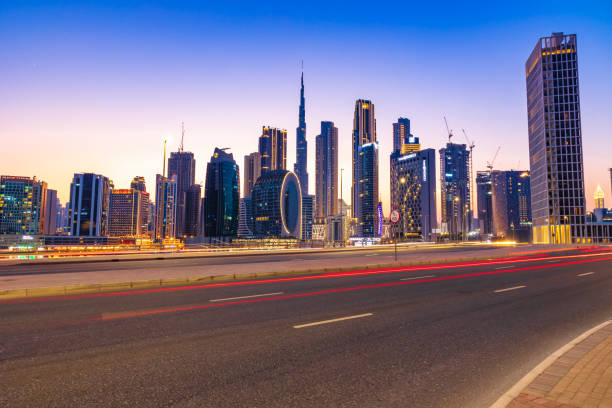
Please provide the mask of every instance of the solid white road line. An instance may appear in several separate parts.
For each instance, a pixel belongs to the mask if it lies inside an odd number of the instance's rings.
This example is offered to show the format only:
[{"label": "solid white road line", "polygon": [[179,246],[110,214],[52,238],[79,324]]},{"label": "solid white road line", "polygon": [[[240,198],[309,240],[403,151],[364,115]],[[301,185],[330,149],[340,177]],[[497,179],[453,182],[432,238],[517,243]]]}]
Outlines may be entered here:
[{"label": "solid white road line", "polygon": [[403,278],[399,280],[401,281],[405,281],[421,279],[428,278],[432,278],[436,276],[434,275],[429,275],[425,276],[421,276],[415,277]]},{"label": "solid white road line", "polygon": [[298,325],[292,327],[297,329],[307,327],[325,324],[337,322],[347,320],[354,319],[371,316],[374,314],[372,313],[366,313],[364,314],[356,315],[339,318],[322,321],[309,323]]},{"label": "solid white road line", "polygon": [[234,300],[250,298],[261,297],[266,296],[279,295],[283,293],[284,292],[276,292],[274,293],[269,293],[253,295],[236,297],[229,298],[215,299],[211,299],[210,302],[217,302],[230,300]]},{"label": "solid white road line", "polygon": [[511,266],[507,266],[499,267],[495,268],[495,270],[506,269],[515,267],[515,265],[509,265]]},{"label": "solid white road line", "polygon": [[513,399],[520,395],[521,391],[526,387],[539,375],[544,371],[561,356],[571,349],[577,344],[588,338],[592,334],[612,323],[611,319],[585,332],[573,340],[550,355],[543,361],[528,373],[494,403],[489,408],[505,408],[511,403]]},{"label": "solid white road line", "polygon": [[595,273],[593,272],[585,272],[587,273],[583,273],[576,275],[579,277],[587,276],[592,275]]},{"label": "solid white road line", "polygon": [[494,293],[498,293],[515,290],[527,287],[525,285],[521,285],[521,286],[512,287],[503,289],[495,290]]}]

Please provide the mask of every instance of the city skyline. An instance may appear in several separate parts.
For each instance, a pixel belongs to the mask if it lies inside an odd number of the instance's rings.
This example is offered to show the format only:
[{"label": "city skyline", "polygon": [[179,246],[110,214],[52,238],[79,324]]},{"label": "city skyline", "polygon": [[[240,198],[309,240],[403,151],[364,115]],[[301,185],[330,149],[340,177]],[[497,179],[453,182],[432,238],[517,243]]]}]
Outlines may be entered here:
[{"label": "city skyline", "polygon": [[[380,47],[372,50],[374,61],[358,67],[350,55],[354,48],[349,35],[363,27],[356,23],[357,15],[350,15],[340,26],[346,32],[324,46],[320,33],[309,38],[289,28],[286,39],[277,41],[257,29],[253,35],[264,42],[254,50],[271,49],[283,56],[279,64],[266,70],[241,68],[233,58],[222,64],[226,72],[208,66],[202,73],[187,68],[197,61],[191,52],[207,46],[191,17],[186,19],[184,28],[166,25],[159,29],[170,37],[164,41],[149,25],[161,17],[155,9],[132,10],[124,18],[149,17],[134,22],[142,33],[129,32],[127,44],[118,44],[116,35],[100,27],[114,14],[112,7],[92,6],[88,8],[20,7],[3,5],[1,10],[2,32],[15,40],[1,46],[0,53],[14,55],[0,71],[13,80],[2,85],[7,97],[0,112],[0,131],[7,136],[7,150],[22,150],[35,142],[38,149],[26,158],[4,153],[0,173],[31,177],[35,175],[57,191],[62,203],[68,201],[70,180],[75,172],[90,172],[107,175],[118,188],[127,188],[132,177],[143,174],[151,186],[160,171],[163,139],[169,139],[168,151],[176,151],[180,141],[180,121],[186,121],[186,143],[197,159],[195,183],[203,183],[208,152],[222,140],[237,158],[257,150],[257,139],[264,123],[284,129],[295,129],[298,104],[300,61],[304,59],[306,90],[306,122],[334,121],[339,130],[339,168],[350,169],[352,114],[355,99],[371,99],[377,106],[377,135],[383,159],[392,152],[392,124],[400,117],[410,118],[423,147],[438,149],[447,141],[442,116],[447,116],[455,134],[453,142],[464,143],[461,127],[475,140],[474,171],[483,170],[499,145],[503,146],[495,169],[528,169],[527,126],[523,64],[536,39],[556,31],[578,34],[581,47],[580,70],[585,162],[585,196],[591,197],[597,184],[608,185],[609,128],[605,113],[612,108],[608,97],[611,81],[606,81],[605,68],[612,57],[603,40],[612,29],[605,21],[609,9],[589,10],[573,16],[556,15],[542,19],[540,10],[508,22],[485,10],[478,17],[478,29],[453,22],[446,30],[434,29],[417,20],[412,26],[385,25],[379,11],[363,24],[377,28],[366,42]],[[147,66],[144,79],[135,78],[141,63],[125,54],[149,34],[157,50],[141,49],[144,61],[172,61],[180,55],[185,65],[169,63]],[[389,207],[389,160],[380,160],[381,199],[387,215]],[[317,17],[310,11],[302,25],[322,27],[322,33],[339,32],[341,28],[330,28],[325,16]],[[228,40],[232,49],[251,59],[253,52],[244,48],[250,42],[232,34]],[[310,148],[307,172],[314,175],[314,142],[317,131],[311,126],[305,136]],[[295,163],[295,137],[288,131],[287,169]],[[433,50],[457,61],[451,70],[437,63]],[[19,27],[26,15],[40,30],[27,34]],[[294,10],[281,10],[274,13],[286,13],[282,27],[298,19]],[[349,202],[351,177],[343,178],[344,200]],[[460,32],[464,41],[459,51],[448,40]],[[411,48],[396,49],[399,40],[412,35]],[[225,33],[217,22],[208,26],[214,38]],[[300,50],[291,49],[284,43],[297,37],[301,40]],[[225,14],[221,11],[199,14],[209,21]],[[319,55],[336,55],[336,64],[329,66]],[[243,21],[241,16],[226,16],[232,28]],[[162,9],[168,16],[185,14],[168,6]],[[411,66],[389,62],[393,58],[413,60]],[[92,23],[90,28],[74,22],[77,15]],[[207,58],[226,55],[213,46]],[[88,47],[93,43],[101,56],[92,55]],[[81,32],[92,41],[87,44],[75,34]],[[420,8],[415,13],[425,18],[430,13]],[[108,64],[123,56],[115,68]],[[47,42],[40,39],[41,31],[48,35]],[[58,14],[52,23],[47,17],[52,13]],[[487,50],[487,59],[480,55],[484,46]],[[240,110],[240,120],[230,119]],[[587,200],[587,209],[593,209],[592,200]],[[263,18],[261,14],[254,15],[255,22]],[[56,52],[54,58],[48,57],[49,50]],[[154,73],[161,79],[151,82]],[[89,155],[92,144],[99,144]],[[406,100],[402,93],[414,95]],[[102,61],[100,68],[90,66]]]}]

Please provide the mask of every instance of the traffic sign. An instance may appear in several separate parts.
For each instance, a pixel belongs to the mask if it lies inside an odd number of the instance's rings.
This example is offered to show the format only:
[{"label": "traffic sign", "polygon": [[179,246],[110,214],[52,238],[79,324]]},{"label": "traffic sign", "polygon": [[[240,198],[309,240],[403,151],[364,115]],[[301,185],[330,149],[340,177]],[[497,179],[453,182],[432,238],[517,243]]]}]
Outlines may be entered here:
[{"label": "traffic sign", "polygon": [[390,215],[390,221],[394,224],[400,221],[400,215],[399,211],[395,210],[393,210]]}]

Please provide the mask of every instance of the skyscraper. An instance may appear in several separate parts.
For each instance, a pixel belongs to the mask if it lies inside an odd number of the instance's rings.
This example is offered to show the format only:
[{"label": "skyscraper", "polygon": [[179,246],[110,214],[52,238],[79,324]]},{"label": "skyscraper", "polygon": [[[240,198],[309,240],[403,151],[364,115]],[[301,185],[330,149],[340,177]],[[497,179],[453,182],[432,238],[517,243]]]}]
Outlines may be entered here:
[{"label": "skyscraper", "polygon": [[299,111],[299,119],[298,126],[296,129],[296,162],[294,165],[294,171],[298,178],[302,191],[302,196],[306,196],[308,192],[307,154],[306,128],[305,113],[305,107],[304,86],[303,73],[302,71],[301,80],[300,100]]},{"label": "skyscraper", "polygon": [[493,228],[492,190],[491,179],[491,171],[478,171],[476,177],[477,199],[478,215],[479,227],[481,235],[487,235],[492,234]]},{"label": "skyscraper", "polygon": [[259,139],[259,152],[261,155],[261,172],[262,174],[268,171],[281,170],[286,170],[287,132],[285,130],[264,126],[262,129],[262,134]]},{"label": "skyscraper", "polygon": [[89,173],[75,173],[70,188],[70,235],[82,237],[99,237],[108,235],[108,217],[111,183],[108,178],[102,175]]},{"label": "skyscraper", "polygon": [[108,234],[109,236],[120,237],[140,237],[146,234],[146,222],[142,219],[147,216],[143,211],[142,201],[143,195],[141,191],[133,188],[128,189],[114,189],[110,192]]},{"label": "skyscraper", "polygon": [[441,220],[444,228],[445,225],[451,239],[466,239],[471,225],[471,220],[469,170],[469,152],[464,144],[456,144],[448,142],[445,148],[440,149],[440,174],[441,196]]},{"label": "skyscraper", "polygon": [[410,120],[406,118],[399,118],[397,122],[393,124],[393,150],[404,154],[412,153],[421,150],[420,145],[419,138],[411,134],[410,127]]},{"label": "skyscraper", "polygon": [[244,180],[243,197],[251,196],[250,195],[255,184],[255,183],[261,174],[261,154],[258,152],[254,152],[244,157]]},{"label": "skyscraper", "polygon": [[491,171],[492,206],[493,218],[493,232],[496,236],[521,241],[528,241],[530,238],[532,225],[531,208],[531,199],[530,176],[528,171]]},{"label": "skyscraper", "polygon": [[[353,125],[352,144],[352,185],[351,190],[352,200],[351,205],[353,218],[357,218],[358,226],[357,234],[373,234],[363,236],[373,236],[377,230],[376,217],[378,198],[378,152],[374,104],[367,100],[360,99],[356,101]],[[365,231],[360,226],[366,226]],[[368,146],[363,150],[364,145]]]},{"label": "skyscraper", "polygon": [[401,220],[396,224],[392,233],[402,240],[432,240],[432,230],[437,226],[436,195],[436,180],[435,149],[425,149],[413,153],[403,154],[397,150],[392,153],[390,158],[391,162],[390,173],[391,209],[399,211]]},{"label": "skyscraper", "polygon": [[52,189],[47,189],[45,204],[44,218],[43,229],[45,235],[55,235],[57,231],[56,218],[57,218],[58,206],[57,191]]},{"label": "skyscraper", "polygon": [[185,191],[184,220],[185,229],[184,230],[184,236],[193,238],[199,236],[201,233],[200,223],[201,225],[201,186],[198,184],[194,184]]},{"label": "skyscraper", "polygon": [[314,215],[315,197],[312,195],[302,195],[302,233],[301,240],[311,240],[313,233],[312,234],[313,229]]},{"label": "skyscraper", "polygon": [[321,133],[316,138],[316,171],[315,175],[316,179],[315,187],[316,191],[316,213],[315,218],[319,219],[323,219],[338,213],[338,131],[333,122],[325,121],[321,121]]},{"label": "skyscraper", "polygon": [[527,93],[529,148],[531,175],[533,227],[533,243],[547,243],[560,244],[586,241],[585,220],[585,204],[582,143],[578,74],[576,35],[565,35],[561,33],[553,33],[551,37],[540,38],[525,64]]},{"label": "skyscraper", "polygon": [[155,210],[156,214],[155,218],[153,235],[155,239],[160,242],[165,239],[174,239],[176,236],[176,223],[177,203],[176,199],[177,191],[177,187],[176,176],[171,179],[157,173],[156,178],[156,185]]},{"label": "skyscraper", "polygon": [[296,174],[286,170],[275,170],[266,172],[258,179],[252,193],[252,207],[254,223],[254,234],[258,237],[277,237],[302,239],[302,202],[301,189]]},{"label": "skyscraper", "polygon": [[44,229],[46,194],[47,196],[47,184],[34,178],[11,176],[0,176],[0,234],[37,235],[43,234]]},{"label": "skyscraper", "polygon": [[194,154],[190,152],[184,152],[181,146],[178,152],[172,152],[168,161],[168,167],[167,178],[175,180],[177,185],[176,200],[176,222],[175,231],[176,237],[182,237],[186,236],[186,229],[193,230],[199,226],[191,226],[187,227],[185,223],[185,197],[186,193],[195,182],[195,168],[196,164]]},{"label": "skyscraper", "polygon": [[357,170],[358,180],[358,189],[359,195],[357,198],[358,208],[356,213],[358,222],[357,225],[357,234],[362,237],[376,237],[380,236],[381,224],[379,208],[378,159],[378,144],[374,142],[361,145],[358,148]]},{"label": "skyscraper", "polygon": [[142,223],[141,232],[142,235],[147,235],[149,232],[149,225],[153,223],[153,216],[154,212],[151,211],[150,206],[150,194],[146,190],[145,178],[141,176],[137,176],[132,180],[130,188],[136,190],[140,192],[140,199],[141,207],[140,211],[141,215],[140,222]]},{"label": "skyscraper", "polygon": [[240,184],[239,179],[239,168],[235,161],[231,153],[226,153],[223,149],[215,148],[213,155],[207,166],[205,190],[205,236],[210,237],[236,236],[238,231],[240,194],[239,189]]}]

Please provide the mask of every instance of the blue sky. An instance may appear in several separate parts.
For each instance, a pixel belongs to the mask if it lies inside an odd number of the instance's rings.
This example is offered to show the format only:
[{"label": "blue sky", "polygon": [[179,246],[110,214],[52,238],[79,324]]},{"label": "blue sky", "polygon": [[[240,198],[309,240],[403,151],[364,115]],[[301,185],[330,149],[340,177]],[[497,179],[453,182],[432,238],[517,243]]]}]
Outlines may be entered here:
[{"label": "blue sky", "polygon": [[[171,138],[170,147],[177,145],[181,120],[186,123],[186,148],[197,154],[197,181],[203,181],[206,164],[215,147],[230,147],[240,166],[244,155],[256,150],[262,124],[288,129],[290,169],[294,161],[299,95],[300,60],[304,59],[311,186],[314,186],[314,141],[322,120],[333,120],[340,129],[340,165],[350,174],[350,142],[355,99],[371,99],[376,107],[377,131],[381,149],[381,198],[388,209],[389,181],[388,174],[392,124],[400,115],[412,119],[413,131],[425,147],[440,148],[446,142],[443,115],[463,142],[462,127],[475,140],[474,169],[483,169],[500,145],[501,149],[495,168],[528,168],[527,124],[525,101],[524,62],[539,37],[558,31],[578,34],[582,116],[588,208],[596,185],[601,184],[611,205],[608,169],[612,155],[611,114],[612,8],[609,2],[509,2],[504,4],[444,2],[433,3],[335,2],[108,2],[17,2],[0,2],[0,95],[0,134],[6,148],[0,154],[0,174],[36,175],[58,190],[62,200],[68,200],[68,188],[73,172],[92,171],[108,175],[118,187],[126,187],[133,176],[144,175],[151,191],[155,173],[161,171],[162,139]],[[345,177],[343,191],[349,191],[350,181]]]}]

